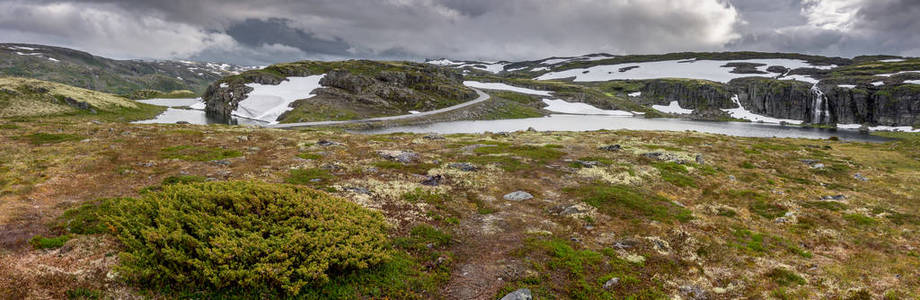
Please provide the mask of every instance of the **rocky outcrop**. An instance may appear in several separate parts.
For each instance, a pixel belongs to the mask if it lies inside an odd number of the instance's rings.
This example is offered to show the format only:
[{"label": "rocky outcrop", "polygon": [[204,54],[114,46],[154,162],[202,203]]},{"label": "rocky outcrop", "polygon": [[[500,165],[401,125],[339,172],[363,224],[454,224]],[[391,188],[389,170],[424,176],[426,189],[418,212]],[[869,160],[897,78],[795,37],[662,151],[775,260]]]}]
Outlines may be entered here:
[{"label": "rocky outcrop", "polygon": [[731,99],[733,92],[725,86],[719,83],[700,80],[684,79],[658,79],[656,80],[648,80],[641,90],[644,104],[650,104],[667,105],[673,101],[677,101],[682,108],[691,109],[697,109],[714,107],[717,108],[724,108],[735,107]]},{"label": "rocky outcrop", "polygon": [[[407,110],[433,110],[473,99],[478,95],[474,91],[462,85],[462,75],[456,70],[427,64],[405,63],[392,63],[369,61],[347,61],[345,62],[303,62],[275,65],[262,70],[252,71],[228,77],[214,83],[208,87],[203,97],[208,115],[220,119],[227,119],[252,89],[245,84],[252,83],[276,85],[293,76],[325,75],[319,82],[322,87],[313,91],[317,99],[336,102],[348,106],[358,106],[381,112],[403,112]],[[297,101],[294,105],[302,105],[306,102]]]},{"label": "rocky outcrop", "polygon": [[[876,86],[866,82],[858,85],[854,88],[846,88],[833,84],[823,82],[817,85],[800,81],[784,80],[762,77],[746,77],[732,80],[727,84],[697,80],[671,79],[647,80],[641,89],[642,95],[639,101],[647,105],[655,104],[666,105],[676,100],[682,108],[692,109],[696,111],[692,118],[717,120],[725,117],[719,109],[738,107],[731,99],[735,94],[744,108],[756,114],[777,118],[799,120],[812,124],[862,124],[892,126],[920,126],[920,85],[912,84],[901,84],[901,80],[893,80],[884,85]],[[822,70],[811,69],[805,70],[795,69],[800,72],[821,72]]]}]

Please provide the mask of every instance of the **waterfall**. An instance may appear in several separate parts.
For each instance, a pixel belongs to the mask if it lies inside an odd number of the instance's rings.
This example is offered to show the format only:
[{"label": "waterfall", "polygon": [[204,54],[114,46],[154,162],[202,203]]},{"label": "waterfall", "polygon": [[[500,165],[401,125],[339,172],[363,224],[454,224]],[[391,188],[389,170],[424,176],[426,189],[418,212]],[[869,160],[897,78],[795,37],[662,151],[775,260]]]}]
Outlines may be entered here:
[{"label": "waterfall", "polygon": [[815,98],[813,104],[812,120],[811,121],[812,124],[820,124],[823,116],[825,112],[824,106],[827,106],[826,95],[820,89],[817,82],[812,86],[811,91],[815,94]]}]

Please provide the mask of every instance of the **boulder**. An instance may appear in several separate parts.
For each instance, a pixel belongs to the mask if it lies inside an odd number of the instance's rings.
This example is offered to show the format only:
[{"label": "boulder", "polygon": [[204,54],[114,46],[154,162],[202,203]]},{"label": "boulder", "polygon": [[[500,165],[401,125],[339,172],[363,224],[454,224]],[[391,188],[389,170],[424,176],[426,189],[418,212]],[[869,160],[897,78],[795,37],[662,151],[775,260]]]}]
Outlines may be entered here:
[{"label": "boulder", "polygon": [[382,157],[389,160],[396,161],[407,164],[415,162],[419,159],[419,155],[415,153],[410,151],[390,150],[380,150],[376,152]]},{"label": "boulder", "polygon": [[534,198],[533,195],[525,191],[514,191],[516,192],[509,193],[503,196],[504,200],[515,201],[520,201],[532,199]]},{"label": "boulder", "polygon": [[501,300],[532,300],[533,298],[532,294],[530,290],[526,288],[522,288],[508,294],[501,298]]}]

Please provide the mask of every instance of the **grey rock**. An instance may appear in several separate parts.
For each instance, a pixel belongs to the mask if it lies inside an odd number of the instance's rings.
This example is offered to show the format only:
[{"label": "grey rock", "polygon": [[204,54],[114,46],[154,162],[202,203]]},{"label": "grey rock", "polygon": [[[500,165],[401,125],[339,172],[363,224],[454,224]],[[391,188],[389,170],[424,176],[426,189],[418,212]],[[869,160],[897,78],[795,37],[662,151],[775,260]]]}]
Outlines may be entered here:
[{"label": "grey rock", "polygon": [[431,186],[438,186],[443,179],[444,178],[440,175],[436,175],[434,176],[430,176],[425,180],[421,182],[422,185]]},{"label": "grey rock", "polygon": [[419,158],[418,154],[408,151],[378,151],[378,154],[382,157],[389,160],[396,161],[404,163],[411,163],[417,161]]},{"label": "grey rock", "polygon": [[697,154],[695,158],[696,163],[702,165],[706,164],[705,163],[705,160],[703,154]]},{"label": "grey rock", "polygon": [[576,160],[575,163],[585,168],[591,168],[599,166],[603,166],[604,164],[597,161],[588,161]]},{"label": "grey rock", "polygon": [[733,175],[729,175],[728,178],[731,181],[736,181],[736,177]]},{"label": "grey rock", "polygon": [[174,124],[184,125],[188,125],[191,123],[187,121],[178,121]]},{"label": "grey rock", "polygon": [[825,165],[822,163],[817,163],[813,165],[812,164],[811,168],[816,169],[821,169],[825,168]]},{"label": "grey rock", "polygon": [[532,199],[534,198],[533,195],[527,192],[523,191],[514,191],[516,192],[509,193],[503,196],[504,199],[511,201],[520,201]]},{"label": "grey rock", "polygon": [[680,294],[687,299],[696,300],[705,300],[710,298],[707,292],[701,288],[695,285],[684,285],[677,288]]},{"label": "grey rock", "polygon": [[807,165],[812,166],[820,162],[819,160],[811,159],[802,159],[801,162]]},{"label": "grey rock", "polygon": [[347,191],[359,194],[370,195],[371,193],[368,189],[361,187],[346,187],[342,188],[346,191]]},{"label": "grey rock", "polygon": [[538,131],[536,129],[532,127],[528,127],[527,130],[529,132],[534,132]]},{"label": "grey rock", "polygon": [[211,162],[215,164],[217,165],[228,166],[229,166],[232,164],[231,161],[224,159],[222,160],[216,160]]},{"label": "grey rock", "polygon": [[93,120],[90,122],[96,125],[99,125],[104,124],[104,123],[98,120]]},{"label": "grey rock", "polygon": [[617,277],[613,277],[604,283],[602,287],[605,289],[609,289],[615,286],[619,283],[620,279]]},{"label": "grey rock", "polygon": [[331,146],[338,146],[343,144],[337,142],[325,140],[319,140],[316,144],[320,146],[326,147]]},{"label": "grey rock", "polygon": [[460,170],[469,172],[478,170],[478,167],[470,163],[469,163],[463,162],[465,163],[452,163],[448,164],[448,167],[454,169],[458,169]]},{"label": "grey rock", "polygon": [[423,137],[424,139],[433,140],[441,140],[446,139],[442,136],[438,135],[427,135]]},{"label": "grey rock", "polygon": [[600,150],[615,152],[620,150],[622,149],[621,145],[617,144],[613,144],[615,145],[610,145],[604,146],[597,148]]},{"label": "grey rock", "polygon": [[845,195],[839,194],[837,195],[830,195],[822,197],[822,200],[843,200],[847,198]]},{"label": "grey rock", "polygon": [[530,290],[526,288],[522,288],[508,294],[501,298],[501,300],[532,300],[533,298],[532,294]]},{"label": "grey rock", "polygon": [[865,182],[869,181],[869,179],[861,174],[859,173],[857,173],[853,175],[854,179]]}]

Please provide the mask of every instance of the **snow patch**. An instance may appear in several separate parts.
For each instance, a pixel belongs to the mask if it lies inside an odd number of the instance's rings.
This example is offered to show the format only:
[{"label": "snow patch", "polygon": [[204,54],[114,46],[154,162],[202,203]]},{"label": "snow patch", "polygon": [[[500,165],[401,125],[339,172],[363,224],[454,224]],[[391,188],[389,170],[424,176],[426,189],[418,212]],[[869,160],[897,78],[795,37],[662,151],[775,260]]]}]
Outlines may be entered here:
[{"label": "snow patch", "polygon": [[908,80],[903,82],[906,84],[920,84],[920,80]]},{"label": "snow patch", "polygon": [[410,114],[418,114],[422,112],[419,111],[412,110],[408,111]]},{"label": "snow patch", "polygon": [[872,82],[871,85],[876,86],[881,86],[885,84],[883,81],[875,81],[877,82]]},{"label": "snow patch", "polygon": [[843,88],[851,89],[856,87],[856,85],[846,84],[840,84],[842,85],[837,85],[838,87]]},{"label": "snow patch", "polygon": [[617,110],[604,110],[585,103],[573,103],[563,100],[543,99],[543,102],[548,105],[543,109],[553,112],[570,114],[593,115],[627,116],[633,116],[633,114],[627,111]]},{"label": "snow patch", "polygon": [[39,50],[38,49],[30,47],[14,46],[9,46],[8,49],[15,50],[33,51]]},{"label": "snow patch", "polygon": [[50,57],[46,58],[50,61],[55,62],[60,62],[60,60]]},{"label": "snow patch", "polygon": [[739,107],[731,109],[721,109],[730,114],[734,118],[739,119],[743,119],[752,121],[756,122],[773,123],[779,123],[783,122],[791,124],[800,124],[803,122],[799,120],[783,119],[774,118],[761,115],[755,114],[745,109],[741,104],[738,96],[736,94],[730,99]]},{"label": "snow patch", "polygon": [[531,69],[531,71],[537,72],[540,71],[547,71],[551,69],[548,67],[539,67]]},{"label": "snow patch", "polygon": [[492,73],[498,73],[504,70],[504,67],[509,64],[507,63],[482,63],[484,64],[479,64],[473,65],[473,69],[474,68],[486,71]]},{"label": "snow patch", "polygon": [[692,114],[693,110],[681,108],[678,101],[671,101],[668,106],[660,105],[653,105],[652,108],[665,113],[678,114]]},{"label": "snow patch", "polygon": [[289,77],[284,81],[277,85],[266,85],[254,83],[246,84],[246,86],[253,88],[246,98],[238,103],[237,109],[233,111],[233,115],[246,118],[265,121],[275,124],[280,115],[291,109],[290,104],[297,100],[313,97],[312,91],[321,87],[319,82],[326,74],[303,77]]},{"label": "snow patch", "polygon": [[544,61],[541,62],[541,64],[549,65],[553,65],[561,63],[570,61],[572,59],[567,58],[565,59],[548,59]]},{"label": "snow patch", "polygon": [[221,88],[227,88],[230,86],[226,83],[222,83],[218,86]]},{"label": "snow patch", "polygon": [[816,84],[818,83],[818,80],[806,75],[790,75],[778,79],[783,80],[794,80]]},{"label": "snow patch", "polygon": [[[871,131],[897,131],[917,133],[920,132],[920,128],[916,129],[910,126],[871,126],[867,128]],[[852,129],[857,129],[863,127],[859,124],[837,124],[837,128]]]},{"label": "snow patch", "polygon": [[902,71],[894,73],[881,74],[877,74],[874,76],[890,77],[895,75],[911,73],[920,73],[920,70],[915,70],[917,71]]},{"label": "snow patch", "polygon": [[[574,69],[548,73],[536,78],[536,80],[548,80],[575,77],[575,82],[585,82],[619,80],[634,80],[668,78],[686,78],[701,79],[719,82],[727,82],[735,78],[754,76],[779,76],[781,73],[755,74],[740,74],[730,73],[734,69],[721,66],[734,62],[765,64],[756,69],[766,72],[766,67],[777,65],[791,69],[804,68],[829,69],[835,67],[834,65],[826,66],[814,66],[803,60],[791,59],[749,59],[747,60],[698,60],[688,61],[676,60],[605,65]],[[621,68],[636,66],[640,68],[631,69],[627,72],[620,72]]]},{"label": "snow patch", "polygon": [[465,81],[462,83],[466,86],[474,88],[496,90],[502,90],[516,92],[526,94],[545,96],[550,96],[550,92],[518,87],[513,86],[502,83],[487,83],[475,81]]},{"label": "snow patch", "polygon": [[642,95],[642,92],[641,91],[637,91],[637,92],[628,93],[627,95],[630,97],[638,97]]},{"label": "snow patch", "polygon": [[883,60],[879,60],[879,62],[891,63],[894,62],[902,62],[906,60],[904,59],[887,59]]},{"label": "snow patch", "polygon": [[436,65],[443,66],[447,66],[463,64],[464,63],[459,62],[455,62],[447,59],[442,59],[426,61],[426,63]]}]

